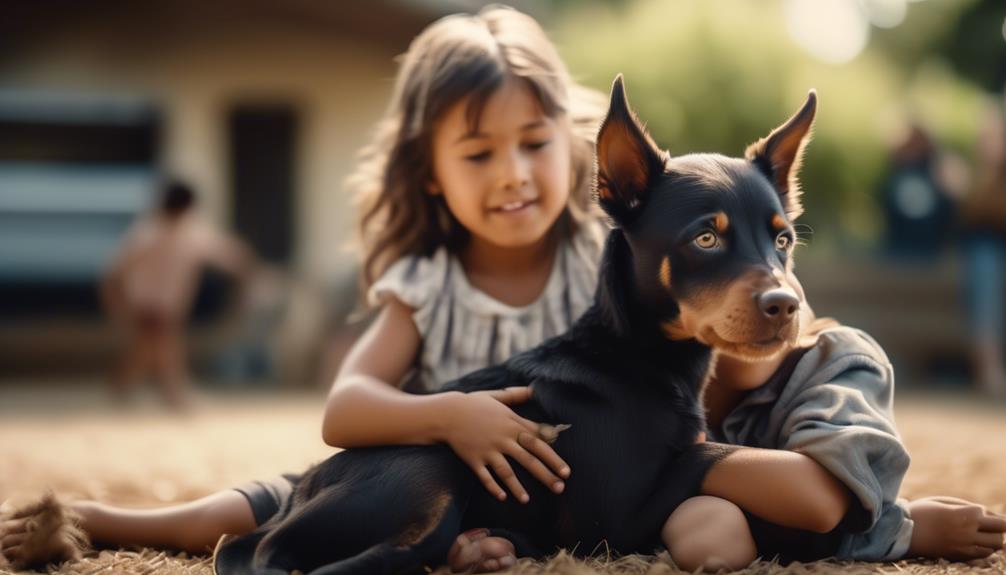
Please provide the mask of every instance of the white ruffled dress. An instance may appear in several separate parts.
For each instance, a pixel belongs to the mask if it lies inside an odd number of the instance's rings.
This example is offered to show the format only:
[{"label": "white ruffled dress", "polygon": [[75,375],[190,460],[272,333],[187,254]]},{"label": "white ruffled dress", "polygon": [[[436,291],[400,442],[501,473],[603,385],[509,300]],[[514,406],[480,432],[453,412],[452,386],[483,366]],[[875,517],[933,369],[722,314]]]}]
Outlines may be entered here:
[{"label": "white ruffled dress", "polygon": [[412,317],[423,341],[414,373],[410,374],[408,386],[418,391],[435,391],[448,382],[472,371],[502,362],[513,355],[531,348],[548,338],[564,332],[592,304],[605,229],[601,223],[582,227],[578,233],[560,245],[546,286],[537,300],[527,306],[515,307],[501,302],[471,285],[459,260],[445,248],[440,248],[431,257],[407,256],[395,262],[369,290],[368,299],[372,305],[379,305],[391,295],[415,310]]}]

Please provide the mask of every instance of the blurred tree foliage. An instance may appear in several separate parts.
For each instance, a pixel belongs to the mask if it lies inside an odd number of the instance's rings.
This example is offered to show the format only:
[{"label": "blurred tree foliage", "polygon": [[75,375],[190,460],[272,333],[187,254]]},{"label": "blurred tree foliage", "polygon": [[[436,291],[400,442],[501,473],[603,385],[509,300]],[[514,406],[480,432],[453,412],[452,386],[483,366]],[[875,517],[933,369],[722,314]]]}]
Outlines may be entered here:
[{"label": "blurred tree foliage", "polygon": [[[789,37],[780,0],[628,0],[591,3],[559,3],[551,33],[576,78],[607,93],[615,73],[624,72],[630,99],[660,145],[668,147],[673,155],[709,150],[739,156],[747,144],[764,135],[798,109],[810,87],[818,90],[820,104],[814,140],[808,151],[803,176],[807,212],[802,221],[816,230],[816,248],[834,247],[837,242],[867,247],[883,232],[878,189],[887,167],[889,147],[908,120],[919,120],[934,133],[940,143],[967,156],[973,146],[982,96],[980,88],[957,73],[945,53],[955,40],[962,15],[977,3],[972,0],[934,0],[910,3],[905,22],[893,29],[872,28],[868,47],[850,62],[836,65],[814,60]],[[1003,39],[998,34],[983,41],[993,51]]]},{"label": "blurred tree foliage", "polygon": [[964,10],[951,34],[947,38],[945,51],[953,64],[961,73],[987,90],[1001,92],[1006,81],[1006,41],[990,46],[987,38],[1006,35],[1006,26],[1003,21],[1006,17],[1006,0],[979,0]]}]

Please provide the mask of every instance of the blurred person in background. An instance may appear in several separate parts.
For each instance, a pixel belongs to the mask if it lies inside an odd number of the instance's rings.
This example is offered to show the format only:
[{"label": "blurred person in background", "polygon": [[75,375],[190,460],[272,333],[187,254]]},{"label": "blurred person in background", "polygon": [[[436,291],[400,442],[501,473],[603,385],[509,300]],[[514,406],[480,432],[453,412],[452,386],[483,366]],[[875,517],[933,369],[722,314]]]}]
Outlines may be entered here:
[{"label": "blurred person in background", "polygon": [[988,103],[981,123],[977,146],[977,165],[975,185],[963,204],[962,213],[966,270],[966,295],[970,329],[973,339],[973,363],[978,387],[983,393],[1006,398],[1006,370],[1004,366],[1004,265],[1006,261],[1006,116],[1003,99],[997,97]]},{"label": "blurred person in background", "polygon": [[113,383],[114,393],[126,399],[144,377],[150,375],[156,378],[161,393],[168,404],[178,409],[190,404],[190,377],[187,366],[185,333],[187,321],[203,269],[207,266],[217,267],[239,279],[239,285],[247,282],[256,261],[248,248],[237,239],[215,228],[194,212],[196,198],[191,188],[182,182],[172,181],[164,185],[156,208],[132,226],[103,276],[100,288],[103,303],[110,319],[126,333],[127,347]]},{"label": "blurred person in background", "polygon": [[908,126],[907,131],[891,152],[889,174],[881,187],[886,221],[886,252],[892,257],[911,260],[930,260],[936,258],[947,244],[954,221],[954,204],[948,184],[943,177],[941,167],[943,155],[927,130],[916,121]]}]

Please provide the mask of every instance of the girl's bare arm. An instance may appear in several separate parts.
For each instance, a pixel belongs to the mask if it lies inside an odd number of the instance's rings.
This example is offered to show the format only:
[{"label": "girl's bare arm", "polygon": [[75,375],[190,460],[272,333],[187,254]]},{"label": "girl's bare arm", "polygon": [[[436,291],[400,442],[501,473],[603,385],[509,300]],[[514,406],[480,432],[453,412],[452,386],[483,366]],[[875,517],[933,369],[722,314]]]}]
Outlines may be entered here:
[{"label": "girl's bare arm", "polygon": [[361,337],[345,359],[333,384],[326,403],[322,433],[325,442],[336,447],[354,447],[396,444],[428,444],[443,440],[446,415],[451,408],[451,394],[421,396],[408,394],[398,389],[397,385],[413,365],[421,343],[420,336],[411,318],[412,309],[392,297],[380,312],[376,320]]},{"label": "girl's bare arm", "polygon": [[413,395],[399,390],[393,382],[400,382],[414,364],[422,340],[411,318],[412,308],[392,297],[381,311],[377,319],[354,346],[341,367],[326,403],[322,432],[325,443],[342,448],[384,445],[447,443],[473,470],[490,492],[501,499],[506,496],[497,479],[520,500],[527,501],[527,493],[516,477],[505,456],[510,456],[553,490],[560,491],[564,488],[561,477],[569,475],[568,467],[551,448],[537,437],[538,425],[518,416],[508,406],[527,400],[531,396],[528,387],[467,394],[452,392],[429,395]]},{"label": "girl's bare arm", "polygon": [[822,533],[826,533],[834,529],[847,513],[853,496],[847,487],[813,459],[800,453],[785,450],[742,448],[724,458],[710,470],[702,487],[702,493],[729,500],[743,509],[777,525]]}]

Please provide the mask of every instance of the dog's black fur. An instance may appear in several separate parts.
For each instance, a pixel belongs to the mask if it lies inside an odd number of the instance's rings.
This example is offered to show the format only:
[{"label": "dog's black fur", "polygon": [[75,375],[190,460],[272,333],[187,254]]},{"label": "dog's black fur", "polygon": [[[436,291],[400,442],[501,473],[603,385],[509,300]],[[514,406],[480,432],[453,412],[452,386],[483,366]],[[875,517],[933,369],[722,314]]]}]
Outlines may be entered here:
[{"label": "dog's black fur", "polygon": [[[788,251],[778,249],[779,221],[799,207],[789,170],[794,169],[813,115],[814,94],[798,115],[753,147],[748,161],[709,155],[673,159],[655,147],[629,108],[620,77],[614,83],[610,109],[598,137],[598,200],[617,226],[607,238],[594,305],[565,333],[500,365],[469,374],[443,388],[468,392],[534,384],[533,400],[513,408],[521,416],[537,422],[572,425],[552,445],[573,471],[561,496],[551,493],[518,465],[512,465],[531,496],[531,504],[495,500],[447,446],[402,446],[344,450],[306,472],[289,503],[272,519],[253,532],[219,545],[215,559],[217,573],[286,573],[292,570],[321,574],[422,573],[423,567],[441,565],[458,533],[482,526],[513,541],[519,554],[537,556],[564,547],[586,555],[603,543],[619,553],[652,552],[659,544],[660,528],[678,504],[699,492],[706,471],[731,448],[694,442],[705,425],[699,397],[715,348],[728,353],[754,355],[776,353],[795,338],[792,299],[764,301],[768,292],[790,289],[766,278],[786,276]],[[710,319],[710,306],[729,302],[727,292],[742,284],[746,309],[731,316],[742,327],[724,328]],[[713,227],[722,241],[746,248],[711,250],[695,247],[696,237]]]}]

